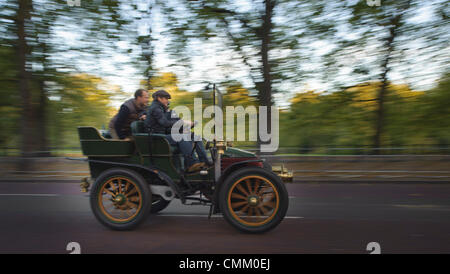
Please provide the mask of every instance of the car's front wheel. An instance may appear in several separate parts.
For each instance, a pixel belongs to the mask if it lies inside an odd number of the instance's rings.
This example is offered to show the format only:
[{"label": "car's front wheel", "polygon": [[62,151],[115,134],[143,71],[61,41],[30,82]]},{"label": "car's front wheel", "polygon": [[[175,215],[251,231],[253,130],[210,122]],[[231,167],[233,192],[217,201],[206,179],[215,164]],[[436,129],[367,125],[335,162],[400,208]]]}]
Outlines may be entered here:
[{"label": "car's front wheel", "polygon": [[276,227],[283,219],[286,214],[288,207],[288,193],[283,183],[277,175],[272,172],[262,168],[249,167],[245,167],[234,172],[226,178],[221,188],[220,196],[221,209],[226,220],[234,227],[242,231],[252,233],[259,233],[268,231]]}]

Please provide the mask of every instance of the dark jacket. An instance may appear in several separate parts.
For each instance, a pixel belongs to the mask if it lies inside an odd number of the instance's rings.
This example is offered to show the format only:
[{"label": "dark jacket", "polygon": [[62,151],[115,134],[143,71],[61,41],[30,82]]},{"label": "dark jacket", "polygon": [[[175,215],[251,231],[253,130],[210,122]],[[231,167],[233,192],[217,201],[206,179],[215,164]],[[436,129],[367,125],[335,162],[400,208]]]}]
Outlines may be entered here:
[{"label": "dark jacket", "polygon": [[158,101],[154,100],[148,109],[146,118],[145,123],[145,127],[147,131],[153,133],[170,134],[172,126],[180,119],[178,118],[172,118],[171,113],[165,106]]},{"label": "dark jacket", "polygon": [[122,139],[126,138],[127,136],[131,136],[131,122],[138,120],[145,110],[145,108],[137,105],[135,100],[136,99],[132,98],[123,103],[120,108],[118,113],[111,119],[110,123],[110,127],[114,128],[119,138]]}]

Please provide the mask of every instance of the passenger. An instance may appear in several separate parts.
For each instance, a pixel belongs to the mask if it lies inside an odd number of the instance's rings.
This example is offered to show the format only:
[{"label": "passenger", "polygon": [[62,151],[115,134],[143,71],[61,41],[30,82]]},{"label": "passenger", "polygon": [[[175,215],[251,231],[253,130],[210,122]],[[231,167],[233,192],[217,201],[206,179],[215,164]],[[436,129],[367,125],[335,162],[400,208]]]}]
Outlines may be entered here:
[{"label": "passenger", "polygon": [[134,98],[129,99],[122,104],[120,108],[118,113],[110,120],[109,127],[109,132],[113,139],[118,139],[129,140],[131,135],[131,122],[138,120],[145,120],[146,116],[145,113],[145,109],[148,105],[149,95],[147,91],[143,89],[139,89],[135,91]]},{"label": "passenger", "polygon": [[[188,172],[192,172],[197,171],[209,164],[205,149],[203,144],[200,140],[196,142],[196,150],[198,157],[193,153],[193,142],[184,140],[176,141],[171,137],[171,128],[180,118],[176,118],[170,117],[168,111],[169,100],[171,97],[169,93],[163,90],[159,90],[152,94],[153,101],[147,111],[147,116],[145,122],[145,127],[150,134],[154,133],[165,134],[168,141],[171,145],[177,145],[184,157],[186,167]],[[194,124],[190,121],[183,121],[187,126],[192,127]]]}]

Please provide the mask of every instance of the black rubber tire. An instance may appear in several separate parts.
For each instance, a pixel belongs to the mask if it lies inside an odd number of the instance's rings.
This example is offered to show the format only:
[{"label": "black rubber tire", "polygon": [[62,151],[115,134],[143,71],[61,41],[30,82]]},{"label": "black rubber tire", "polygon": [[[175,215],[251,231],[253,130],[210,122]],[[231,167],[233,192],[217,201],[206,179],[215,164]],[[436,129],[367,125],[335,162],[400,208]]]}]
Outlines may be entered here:
[{"label": "black rubber tire", "polygon": [[272,171],[272,165],[268,163],[265,161],[263,163],[263,168],[269,171]]},{"label": "black rubber tire", "polygon": [[[138,226],[143,221],[146,219],[150,212],[152,204],[152,195],[148,184],[144,178],[138,173],[132,170],[121,168],[113,168],[105,171],[97,178],[90,192],[90,203],[91,209],[99,222],[105,226],[114,230],[131,230]],[[135,183],[142,195],[142,205],[140,211],[134,218],[127,222],[121,223],[114,222],[106,217],[99,207],[98,202],[99,191],[108,180],[110,177],[121,176],[131,180]]]},{"label": "black rubber tire", "polygon": [[152,200],[152,205],[150,213],[153,214],[155,214],[163,210],[169,205],[171,201],[164,200],[161,196],[157,195],[153,195]]},{"label": "black rubber tire", "polygon": [[[286,214],[289,202],[288,199],[288,194],[284,184],[276,174],[263,168],[253,167],[244,167],[230,174],[225,180],[220,190],[219,197],[220,207],[226,221],[231,225],[242,232],[251,233],[261,233],[266,232],[276,227],[282,221]],[[255,175],[263,177],[269,180],[274,186],[278,192],[280,201],[278,209],[271,221],[260,226],[248,226],[239,222],[239,221],[234,218],[227,203],[228,194],[231,188],[236,181],[242,178],[251,175]]]}]

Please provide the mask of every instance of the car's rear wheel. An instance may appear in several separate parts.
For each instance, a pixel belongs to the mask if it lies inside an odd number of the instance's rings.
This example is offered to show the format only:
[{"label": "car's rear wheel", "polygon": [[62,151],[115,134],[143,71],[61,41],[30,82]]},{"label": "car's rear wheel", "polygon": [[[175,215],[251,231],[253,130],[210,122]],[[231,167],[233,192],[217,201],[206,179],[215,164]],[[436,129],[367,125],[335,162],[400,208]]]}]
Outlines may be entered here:
[{"label": "car's rear wheel", "polygon": [[91,208],[96,218],[104,225],[115,230],[131,230],[141,223],[149,213],[152,205],[150,188],[144,178],[139,174],[131,170],[120,168],[113,168],[102,173],[96,180],[92,188],[90,196],[90,202]]},{"label": "car's rear wheel", "polygon": [[221,188],[220,195],[221,209],[226,220],[234,227],[242,231],[252,233],[259,233],[268,231],[274,228],[283,220],[288,208],[288,196],[287,191],[283,183],[277,175],[272,172],[262,168],[247,167],[238,170],[229,175],[225,180]]}]

